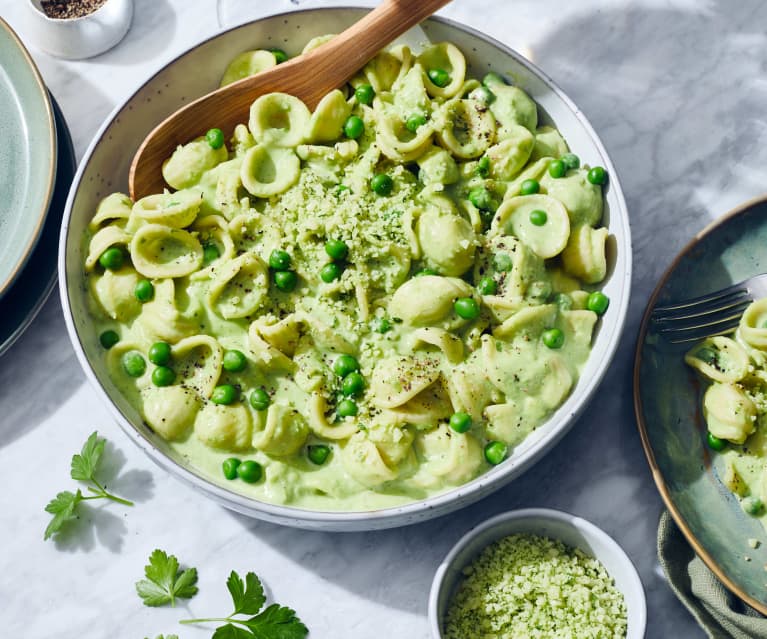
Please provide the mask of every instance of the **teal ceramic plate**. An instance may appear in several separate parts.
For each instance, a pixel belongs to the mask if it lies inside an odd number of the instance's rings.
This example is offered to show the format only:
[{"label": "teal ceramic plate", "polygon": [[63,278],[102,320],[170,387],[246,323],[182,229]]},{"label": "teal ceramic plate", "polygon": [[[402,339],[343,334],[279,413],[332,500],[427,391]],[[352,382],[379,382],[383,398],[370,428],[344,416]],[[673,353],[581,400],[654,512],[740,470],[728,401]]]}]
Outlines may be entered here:
[{"label": "teal ceramic plate", "polygon": [[19,39],[7,24],[0,18],[0,128],[4,140],[0,148],[0,251],[0,298],[4,295],[21,271],[40,237],[53,192],[56,170],[56,134],[53,114],[47,90],[34,63]]},{"label": "teal ceramic plate", "polygon": [[54,190],[48,214],[39,240],[26,265],[8,290],[0,303],[0,356],[7,350],[30,324],[49,296],[55,285],[57,278],[57,247],[59,231],[67,196],[76,168],[75,154],[68,128],[59,107],[51,96],[56,121],[58,156],[58,167]]},{"label": "teal ceramic plate", "polygon": [[[731,591],[763,614],[767,614],[767,534],[758,521],[743,512],[737,501],[719,480],[711,452],[705,444],[705,425],[701,410],[703,388],[692,370],[683,363],[683,355],[690,346],[669,344],[655,333],[649,317],[655,306],[715,291],[756,274],[767,272],[767,195],[742,206],[700,232],[681,253],[661,279],[649,302],[640,330],[634,369],[634,397],[636,414],[645,451],[660,493],[675,520],[699,556]],[[757,539],[762,543],[758,549],[749,548],[748,539]]]}]

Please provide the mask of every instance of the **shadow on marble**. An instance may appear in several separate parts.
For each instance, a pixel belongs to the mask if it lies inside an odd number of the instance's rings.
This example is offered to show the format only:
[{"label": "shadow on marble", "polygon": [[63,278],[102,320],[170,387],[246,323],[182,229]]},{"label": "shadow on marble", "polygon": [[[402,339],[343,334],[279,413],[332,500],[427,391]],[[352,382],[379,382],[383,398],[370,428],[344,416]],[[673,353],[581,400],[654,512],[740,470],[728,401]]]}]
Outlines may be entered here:
[{"label": "shadow on marble", "polygon": [[53,294],[24,334],[0,359],[0,400],[4,413],[0,418],[0,448],[7,446],[36,426],[41,424],[83,384],[85,380],[67,335],[58,295]]},{"label": "shadow on marble", "polygon": [[146,61],[162,58],[161,54],[172,46],[177,20],[174,10],[166,0],[135,0],[135,4],[133,22],[130,29],[123,40],[117,46],[93,60],[107,65],[122,66],[130,66]]},{"label": "shadow on marble", "polygon": [[133,469],[123,472],[127,459],[126,455],[111,442],[107,440],[98,475],[100,483],[109,491],[138,504],[146,502],[154,496],[154,479],[151,472],[144,470]]}]

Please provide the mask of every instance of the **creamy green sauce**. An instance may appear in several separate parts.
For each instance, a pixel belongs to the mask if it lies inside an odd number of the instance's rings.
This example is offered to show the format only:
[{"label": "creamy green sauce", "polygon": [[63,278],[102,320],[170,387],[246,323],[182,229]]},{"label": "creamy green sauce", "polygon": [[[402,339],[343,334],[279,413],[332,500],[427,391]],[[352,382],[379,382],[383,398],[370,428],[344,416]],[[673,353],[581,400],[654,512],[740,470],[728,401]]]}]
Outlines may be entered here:
[{"label": "creamy green sauce", "polygon": [[[95,336],[113,329],[121,339],[104,353],[113,381],[154,430],[210,480],[263,501],[317,510],[359,511],[389,507],[430,496],[472,480],[503,458],[483,451],[494,442],[510,453],[567,398],[588,356],[597,314],[587,308],[590,287],[605,277],[601,187],[586,180],[587,168],[570,168],[558,179],[549,178],[549,166],[569,149],[553,127],[537,128],[536,105],[520,89],[489,80],[492,102],[465,73],[463,57],[454,46],[442,43],[416,57],[402,49],[380,54],[351,84],[372,84],[377,94],[372,106],[357,103],[353,90],[329,94],[312,115],[297,99],[273,93],[254,103],[248,127],[239,125],[228,145],[214,150],[203,137],[179,148],[164,168],[165,179],[176,191],[132,202],[119,193],[104,199],[91,224],[85,275],[91,294]],[[169,342],[174,383],[157,387],[151,361],[142,375],[132,378],[123,364],[124,355],[136,352],[146,358],[153,343]],[[224,479],[221,463],[232,456],[261,463],[264,475],[257,483]],[[362,392],[346,398],[336,364],[339,355],[353,355],[365,383]],[[125,253],[125,265],[115,270],[99,266],[99,256],[115,245]],[[244,353],[247,363],[242,371],[225,370],[221,359],[230,349]],[[433,86],[427,73],[436,60],[449,75],[446,87]],[[225,384],[236,387],[236,401],[221,405],[210,398]],[[350,115],[363,121],[363,134],[351,140],[342,133]],[[137,300],[134,287],[146,278],[155,286],[152,300]],[[330,447],[330,456],[319,465],[306,452],[317,444]],[[343,241],[348,254],[334,260],[325,248],[329,240]],[[270,406],[258,411],[249,399],[255,390],[267,391]],[[454,414],[466,414],[471,427],[463,433],[449,425]],[[281,270],[295,273],[296,288],[280,287]],[[274,250],[289,254],[290,265],[274,268]],[[340,416],[342,402],[352,402],[357,415]],[[377,188],[373,176],[387,175],[391,188]],[[424,119],[419,127],[406,125],[415,113]],[[531,178],[540,186],[537,194],[525,190]],[[322,276],[331,263],[339,277]]]}]

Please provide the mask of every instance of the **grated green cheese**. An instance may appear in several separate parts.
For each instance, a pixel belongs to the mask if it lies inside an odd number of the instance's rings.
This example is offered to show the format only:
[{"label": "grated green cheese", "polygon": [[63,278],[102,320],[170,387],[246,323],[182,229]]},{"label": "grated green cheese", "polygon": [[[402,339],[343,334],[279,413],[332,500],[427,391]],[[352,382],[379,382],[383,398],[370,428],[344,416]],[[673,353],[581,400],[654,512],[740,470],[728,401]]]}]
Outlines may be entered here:
[{"label": "grated green cheese", "polygon": [[612,579],[600,562],[577,549],[571,548],[559,541],[532,535],[513,535],[490,544],[464,572],[465,577],[450,603],[445,620],[445,639],[523,639],[527,637],[545,639],[615,639],[625,637],[627,630],[627,611],[623,594],[618,591]]}]

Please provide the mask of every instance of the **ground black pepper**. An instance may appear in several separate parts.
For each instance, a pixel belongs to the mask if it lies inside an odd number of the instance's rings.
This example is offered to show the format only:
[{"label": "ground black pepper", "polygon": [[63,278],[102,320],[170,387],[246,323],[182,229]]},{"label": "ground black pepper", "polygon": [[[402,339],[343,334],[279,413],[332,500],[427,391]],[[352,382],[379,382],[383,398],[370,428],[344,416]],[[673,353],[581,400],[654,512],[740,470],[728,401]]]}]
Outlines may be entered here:
[{"label": "ground black pepper", "polygon": [[104,4],[107,0],[42,0],[41,6],[46,15],[51,18],[58,19],[70,19],[82,17],[94,12]]}]

